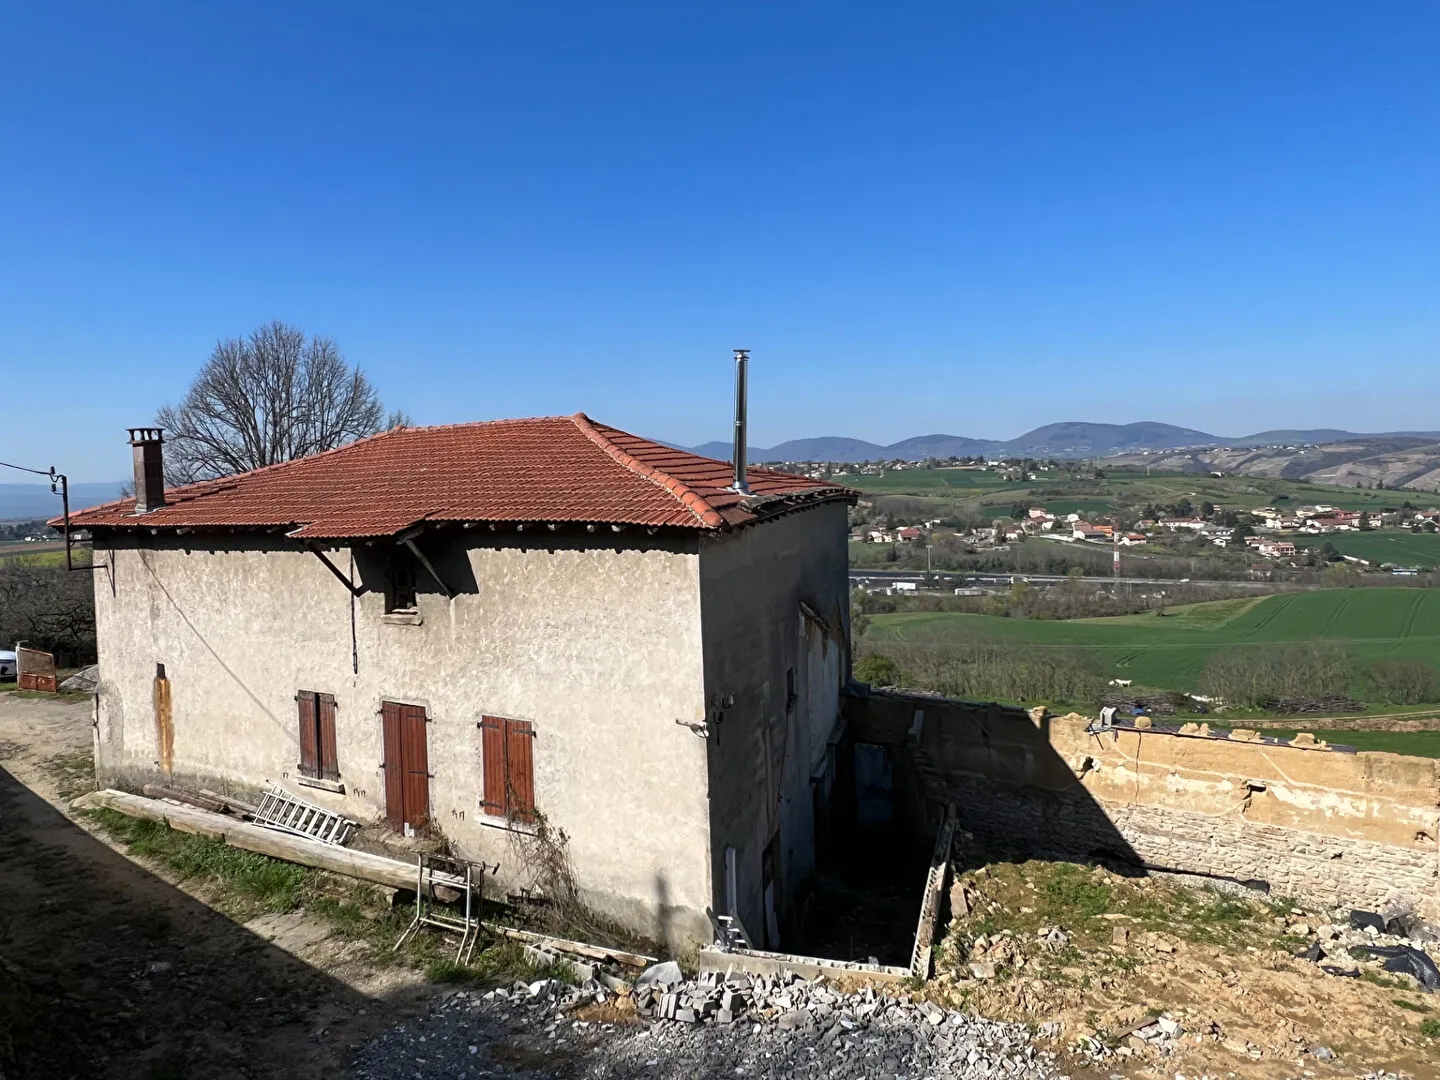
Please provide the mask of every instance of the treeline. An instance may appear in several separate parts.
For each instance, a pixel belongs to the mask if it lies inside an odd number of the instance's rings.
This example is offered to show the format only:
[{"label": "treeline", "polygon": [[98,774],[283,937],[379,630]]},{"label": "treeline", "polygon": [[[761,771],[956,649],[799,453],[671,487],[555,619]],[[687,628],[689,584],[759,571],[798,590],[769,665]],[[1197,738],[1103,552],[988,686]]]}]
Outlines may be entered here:
[{"label": "treeline", "polygon": [[1319,641],[1303,643],[1232,647],[1212,654],[1200,676],[1199,693],[1222,699],[1228,706],[1264,709],[1282,707],[1285,703],[1340,699],[1356,694],[1366,701],[1391,705],[1416,705],[1440,700],[1440,669],[1420,659],[1383,660],[1358,663],[1341,643]]},{"label": "treeline", "polygon": [[92,571],[69,572],[63,567],[41,567],[25,565],[25,560],[0,560],[0,648],[10,649],[18,642],[24,642],[27,646],[55,653],[58,665],[69,666],[93,662],[96,655],[96,639]]},{"label": "treeline", "polygon": [[58,533],[45,524],[45,519],[32,519],[23,521],[0,522],[0,541],[20,541],[32,536],[58,537]]},{"label": "treeline", "polygon": [[855,678],[876,685],[896,685],[933,691],[946,696],[969,699],[1049,703],[1097,703],[1105,688],[1108,678],[1098,658],[1085,649],[1053,648],[976,640],[963,642],[867,644],[854,668]]},{"label": "treeline", "polygon": [[[1066,705],[1094,709],[1113,694],[1108,667],[1095,651],[1077,647],[1003,643],[978,638],[939,642],[878,642],[861,637],[857,644],[856,679],[876,685],[897,685],[958,698]],[[1360,709],[1362,702],[1399,706],[1440,702],[1440,669],[1418,658],[1358,663],[1344,646],[1331,641],[1235,647],[1219,650],[1210,657],[1200,677],[1198,693],[1232,708],[1294,712]],[[1172,697],[1182,707],[1206,708],[1180,692]]]}]

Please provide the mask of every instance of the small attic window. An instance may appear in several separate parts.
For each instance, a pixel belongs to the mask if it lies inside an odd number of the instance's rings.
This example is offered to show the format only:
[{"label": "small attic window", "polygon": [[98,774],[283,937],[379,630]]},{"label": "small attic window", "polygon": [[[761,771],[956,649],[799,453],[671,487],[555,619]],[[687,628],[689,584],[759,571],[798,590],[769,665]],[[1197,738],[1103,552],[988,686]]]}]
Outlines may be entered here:
[{"label": "small attic window", "polygon": [[404,546],[398,546],[392,551],[389,568],[386,613],[414,613],[417,609],[417,579],[416,564],[413,554]]}]

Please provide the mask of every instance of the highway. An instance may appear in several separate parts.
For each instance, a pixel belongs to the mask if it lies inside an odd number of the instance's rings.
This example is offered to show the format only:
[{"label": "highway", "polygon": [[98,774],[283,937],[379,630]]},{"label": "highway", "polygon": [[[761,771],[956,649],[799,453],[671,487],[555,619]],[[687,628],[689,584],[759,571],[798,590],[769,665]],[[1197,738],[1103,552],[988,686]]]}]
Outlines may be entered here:
[{"label": "highway", "polygon": [[[944,589],[964,585],[1008,585],[1015,581],[1043,584],[1050,584],[1070,580],[1067,575],[979,573],[966,573],[951,571],[937,571],[932,575],[934,588]],[[1123,576],[1119,580],[1122,584],[1133,585],[1180,586],[1249,588],[1259,591],[1274,591],[1275,585],[1268,581],[1144,578]],[[870,585],[887,585],[899,582],[913,582],[922,587],[926,584],[927,576],[924,572],[892,570],[867,569],[849,571],[849,577],[851,586]],[[1080,582],[1095,584],[1111,584],[1116,580],[1110,575],[1080,576]]]}]

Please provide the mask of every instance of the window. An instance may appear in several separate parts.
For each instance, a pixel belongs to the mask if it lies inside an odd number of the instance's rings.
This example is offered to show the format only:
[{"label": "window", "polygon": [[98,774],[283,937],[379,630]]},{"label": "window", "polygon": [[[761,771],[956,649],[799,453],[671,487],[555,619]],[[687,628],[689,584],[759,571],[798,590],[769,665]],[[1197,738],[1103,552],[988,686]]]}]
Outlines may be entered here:
[{"label": "window", "polygon": [[328,781],[340,781],[336,752],[336,726],[335,721],[336,705],[333,695],[311,691],[300,691],[297,695],[299,727],[300,761],[297,768],[303,777]]},{"label": "window", "polygon": [[398,547],[392,552],[389,571],[389,590],[387,598],[387,613],[401,613],[414,612],[417,607],[416,565],[412,553],[404,547]]},{"label": "window", "polygon": [[533,754],[532,741],[535,735],[532,724],[527,721],[487,716],[481,720],[484,788],[482,807],[487,814],[524,821],[533,820],[535,808],[533,780]]}]

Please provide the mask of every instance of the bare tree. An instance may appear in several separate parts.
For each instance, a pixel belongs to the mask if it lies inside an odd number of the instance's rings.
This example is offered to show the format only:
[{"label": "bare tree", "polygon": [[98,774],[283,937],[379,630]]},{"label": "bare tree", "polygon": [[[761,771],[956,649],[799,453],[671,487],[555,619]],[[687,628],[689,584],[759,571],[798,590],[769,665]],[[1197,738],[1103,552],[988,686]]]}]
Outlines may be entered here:
[{"label": "bare tree", "polygon": [[[360,370],[349,366],[333,342],[276,321],[259,327],[248,336],[219,342],[178,406],[165,405],[156,415],[156,425],[165,429],[168,446],[166,457],[167,483],[177,484],[229,475],[331,449],[381,430],[386,418],[377,392]],[[386,426],[409,422],[404,413],[391,412]]]}]

